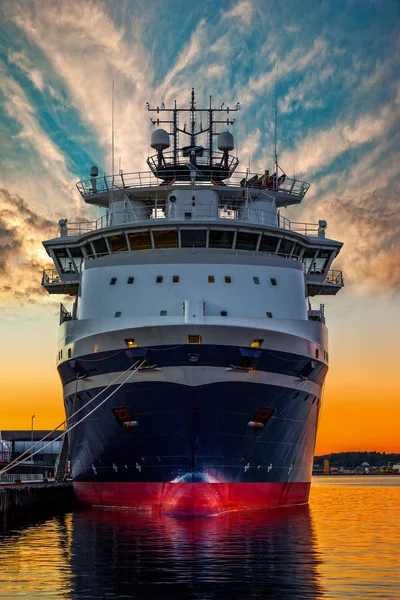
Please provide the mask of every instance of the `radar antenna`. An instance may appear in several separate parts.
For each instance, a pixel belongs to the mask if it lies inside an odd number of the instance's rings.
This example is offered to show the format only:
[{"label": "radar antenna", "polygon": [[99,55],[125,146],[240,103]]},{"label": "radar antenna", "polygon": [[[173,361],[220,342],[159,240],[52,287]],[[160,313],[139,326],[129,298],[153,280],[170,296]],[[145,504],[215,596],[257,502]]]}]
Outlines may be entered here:
[{"label": "radar antenna", "polygon": [[[198,108],[194,89],[192,87],[189,108],[178,108],[176,99],[172,108],[167,108],[163,102],[160,107],[153,108],[146,102],[148,112],[157,112],[157,117],[151,119],[152,124],[158,126],[169,125],[170,133],[161,128],[153,132],[151,147],[157,150],[157,155],[149,157],[147,161],[153,173],[167,183],[173,180],[189,181],[191,172],[196,171],[197,179],[209,180],[218,185],[225,179],[231,176],[239,162],[237,158],[228,154],[234,147],[233,135],[228,131],[217,131],[217,127],[222,124],[228,127],[234,124],[235,120],[228,115],[241,109],[238,102],[233,109],[223,103],[219,108],[213,108],[211,95],[208,108]],[[180,113],[189,113],[188,122],[182,128],[179,124]],[[179,145],[179,134],[189,137],[188,144]],[[199,138],[202,134],[207,134],[207,142],[206,146],[201,145]],[[170,144],[166,141],[165,136],[172,138],[172,150],[166,152]],[[207,114],[207,125],[203,126],[201,113]],[[166,118],[159,118],[160,111],[171,114]],[[214,150],[214,139],[218,135],[218,150]],[[226,119],[218,118],[221,113],[226,113]]]}]

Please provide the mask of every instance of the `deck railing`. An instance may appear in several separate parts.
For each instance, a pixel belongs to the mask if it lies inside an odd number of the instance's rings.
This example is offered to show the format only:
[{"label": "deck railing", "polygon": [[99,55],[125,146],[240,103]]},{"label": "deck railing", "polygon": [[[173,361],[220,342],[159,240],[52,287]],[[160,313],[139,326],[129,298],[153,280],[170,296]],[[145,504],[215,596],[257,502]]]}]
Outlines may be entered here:
[{"label": "deck railing", "polygon": [[[84,198],[92,195],[101,194],[113,190],[118,191],[136,188],[166,188],[168,183],[157,177],[150,171],[145,172],[121,173],[110,175],[104,175],[81,181],[76,184],[78,190]],[[303,198],[311,184],[296,179],[288,177],[274,189],[276,185],[273,181],[262,182],[263,173],[235,172],[216,187],[222,189],[229,187],[269,190],[275,194],[284,193]],[[182,176],[188,176],[188,170],[170,170],[170,183],[176,186],[191,187],[191,181],[181,181]],[[196,187],[210,187],[213,181],[202,181],[196,178]],[[214,174],[216,182],[220,176],[220,171],[216,170]],[[209,179],[213,179],[213,174],[211,170]]]},{"label": "deck railing", "polygon": [[[188,225],[192,222],[206,220],[238,221],[275,227],[309,236],[317,236],[319,232],[319,224],[292,221],[278,214],[253,208],[250,202],[245,208],[231,208],[225,204],[217,207],[189,207],[191,218],[186,220]],[[94,221],[88,222],[72,222],[67,224],[63,231],[64,235],[74,236],[114,226],[130,224],[134,225],[141,222],[158,221],[167,223],[171,221],[185,221],[185,207],[158,208],[146,207],[130,207],[123,211],[111,212]]]}]

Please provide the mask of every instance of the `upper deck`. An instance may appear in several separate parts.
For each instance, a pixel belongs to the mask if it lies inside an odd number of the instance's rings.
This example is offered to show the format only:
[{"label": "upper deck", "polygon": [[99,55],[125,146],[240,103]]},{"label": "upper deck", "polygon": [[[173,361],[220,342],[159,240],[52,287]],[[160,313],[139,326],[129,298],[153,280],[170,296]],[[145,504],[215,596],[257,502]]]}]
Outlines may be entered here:
[{"label": "upper deck", "polygon": [[[280,176],[276,181],[276,176],[250,172],[236,172],[232,173],[222,181],[218,181],[218,172],[211,169],[209,175],[211,179],[207,180],[198,177],[198,173],[193,177],[194,183],[187,181],[188,169],[170,168],[171,177],[166,181],[156,176],[152,171],[125,173],[121,172],[117,174],[92,177],[77,183],[77,188],[86,203],[103,207],[109,207],[111,193],[116,198],[131,194],[139,198],[165,198],[172,189],[192,190],[194,184],[197,189],[213,188],[221,199],[228,196],[232,199],[242,199],[247,195],[251,199],[258,197],[262,194],[271,199],[274,198],[277,208],[298,204],[302,201],[310,186],[307,182],[298,179]],[[203,168],[199,163],[199,169]]]}]

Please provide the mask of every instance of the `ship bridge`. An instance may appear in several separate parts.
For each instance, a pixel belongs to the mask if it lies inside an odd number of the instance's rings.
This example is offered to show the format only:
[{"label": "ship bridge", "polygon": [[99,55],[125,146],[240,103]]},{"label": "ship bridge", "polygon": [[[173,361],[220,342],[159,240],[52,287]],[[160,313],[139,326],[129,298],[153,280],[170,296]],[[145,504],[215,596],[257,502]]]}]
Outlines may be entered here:
[{"label": "ship bridge", "polygon": [[336,294],[343,285],[342,273],[331,269],[332,263],[342,247],[342,242],[326,238],[326,222],[304,223],[290,221],[279,213],[280,208],[301,203],[309,188],[308,182],[287,176],[275,160],[274,169],[255,172],[238,170],[239,159],[233,154],[235,144],[233,134],[227,129],[234,124],[233,113],[239,110],[240,105],[213,107],[198,108],[193,89],[189,108],[166,108],[164,104],[153,109],[148,103],[147,108],[155,117],[150,119],[156,128],[152,134],[150,144],[155,153],[148,158],[149,172],[101,174],[96,166],[91,167],[89,178],[78,183],[77,187],[85,202],[108,210],[106,214],[95,221],[75,223],[60,219],[60,237],[43,242],[57,269],[43,273],[42,285],[51,293],[77,295],[79,288],[82,269],[88,261],[116,253],[131,253],[131,259],[147,261],[144,252],[168,254],[172,263],[179,252],[203,253],[220,257],[252,253],[256,262],[259,257],[268,256],[300,262],[303,266],[307,295]]}]

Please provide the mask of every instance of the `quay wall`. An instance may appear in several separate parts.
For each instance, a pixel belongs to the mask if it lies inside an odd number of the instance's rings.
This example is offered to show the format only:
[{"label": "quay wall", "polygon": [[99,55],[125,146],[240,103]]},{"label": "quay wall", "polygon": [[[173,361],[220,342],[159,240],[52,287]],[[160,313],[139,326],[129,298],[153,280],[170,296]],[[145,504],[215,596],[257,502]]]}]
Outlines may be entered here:
[{"label": "quay wall", "polygon": [[73,489],[72,483],[68,482],[36,483],[13,485],[0,485],[0,529],[6,530],[13,526],[22,524],[32,520],[45,518],[71,510],[77,506],[77,501]]}]

